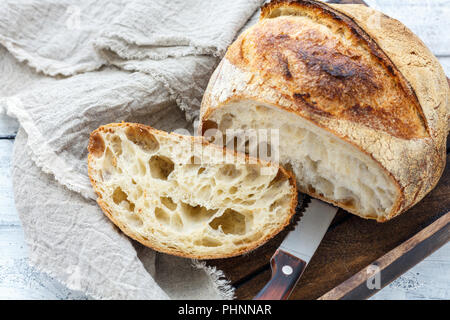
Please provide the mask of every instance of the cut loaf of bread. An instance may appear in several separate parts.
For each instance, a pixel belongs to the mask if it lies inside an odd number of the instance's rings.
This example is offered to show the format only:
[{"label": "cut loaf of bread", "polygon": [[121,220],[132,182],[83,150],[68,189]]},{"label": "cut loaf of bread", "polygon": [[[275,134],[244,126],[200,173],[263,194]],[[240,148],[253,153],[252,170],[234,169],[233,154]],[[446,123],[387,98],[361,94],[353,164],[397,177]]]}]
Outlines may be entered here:
[{"label": "cut loaf of bread", "polygon": [[212,128],[221,130],[225,137],[227,129],[279,129],[279,162],[290,167],[296,176],[299,190],[339,206],[361,217],[386,221],[405,211],[423,198],[437,183],[442,174],[446,161],[446,142],[449,120],[449,89],[444,71],[437,60],[420,39],[398,21],[370,8],[360,5],[333,5],[311,0],[277,0],[264,6],[258,23],[243,32],[231,46],[210,80],[202,101],[200,134]]},{"label": "cut loaf of bread", "polygon": [[206,259],[235,256],[251,250],[267,241],[286,226],[294,213],[297,200],[295,180],[291,173],[279,166],[220,148],[206,142],[201,138],[166,133],[141,124],[121,123],[102,126],[91,134],[88,150],[89,177],[98,196],[97,202],[105,213],[125,234],[147,246],[159,251],[186,257]]}]

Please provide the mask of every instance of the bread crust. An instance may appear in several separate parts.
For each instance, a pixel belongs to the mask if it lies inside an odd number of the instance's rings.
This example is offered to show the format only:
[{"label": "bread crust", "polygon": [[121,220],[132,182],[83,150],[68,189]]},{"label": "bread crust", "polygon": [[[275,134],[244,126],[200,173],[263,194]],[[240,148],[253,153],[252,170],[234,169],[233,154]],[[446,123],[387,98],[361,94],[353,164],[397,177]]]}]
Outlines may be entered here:
[{"label": "bread crust", "polygon": [[233,150],[229,150],[210,143],[198,136],[184,136],[174,133],[168,133],[145,125],[133,123],[113,123],[100,127],[91,133],[88,146],[88,173],[92,186],[98,197],[97,202],[104,213],[119,229],[129,237],[154,250],[161,252],[186,258],[201,259],[217,259],[237,256],[255,249],[265,243],[289,225],[295,212],[298,200],[297,195],[296,179],[293,173],[280,166],[279,167],[283,175],[287,177],[291,186],[291,190],[293,195],[290,202],[290,211],[288,217],[280,227],[276,229],[270,234],[256,242],[254,242],[250,245],[242,247],[238,250],[227,254],[223,254],[219,252],[216,254],[200,254],[198,255],[184,252],[180,250],[172,249],[160,246],[155,242],[145,238],[134,232],[125,224],[119,222],[112,213],[112,209],[103,199],[98,183],[94,178],[93,169],[91,165],[96,154],[100,154],[98,148],[102,148],[102,143],[100,143],[97,134],[100,132],[113,132],[116,127],[133,127],[143,130],[143,134],[147,132],[160,136],[161,135],[171,136],[180,139],[189,139],[194,143],[199,143],[203,145],[208,145],[224,152],[231,153],[236,157],[241,157],[245,159],[246,163],[255,163],[262,167],[271,165],[270,163],[260,159],[256,159],[243,154],[238,153]]},{"label": "bread crust", "polygon": [[[444,71],[435,57],[415,35],[399,22],[365,6],[357,5],[328,5],[319,1],[303,0],[299,1],[273,1],[263,8],[260,22],[242,34],[231,47],[213,75],[202,102],[200,133],[203,125],[217,109],[225,106],[232,101],[249,100],[270,104],[309,121],[356,147],[376,161],[391,178],[400,193],[390,213],[376,219],[381,222],[388,220],[402,213],[422,199],[437,183],[444,169],[446,154],[446,139],[449,128],[449,89]],[[341,50],[333,41],[325,39],[316,40],[324,35],[313,28],[300,31],[310,33],[310,37],[297,42],[292,40],[299,25],[297,17],[309,17],[322,27],[327,24],[333,30],[341,30],[344,46]],[[333,90],[343,86],[347,89],[348,95],[342,99],[336,95],[327,95],[325,89]],[[306,190],[301,191],[339,206],[357,215],[362,215],[343,204],[326,199]],[[282,58],[293,49],[306,51],[307,57],[301,56]],[[402,123],[386,120],[383,114],[388,110],[394,117],[405,118]],[[352,98],[360,105],[356,108],[345,108]],[[306,81],[297,78],[291,70],[302,71],[301,75]],[[364,103],[372,105],[371,112],[362,111]],[[336,55],[345,55],[356,60],[349,60],[345,58],[333,59]],[[388,102],[384,105],[376,104],[381,99]],[[300,70],[294,69],[301,64],[307,68]],[[348,68],[345,63],[359,61]],[[356,41],[360,46],[355,48],[352,41]],[[271,60],[266,54],[278,58]],[[312,87],[307,86],[307,82],[314,83]],[[396,85],[386,86],[387,81]],[[276,40],[282,35],[284,41]],[[371,73],[375,79],[367,78]],[[361,96],[361,90],[368,98]]]}]

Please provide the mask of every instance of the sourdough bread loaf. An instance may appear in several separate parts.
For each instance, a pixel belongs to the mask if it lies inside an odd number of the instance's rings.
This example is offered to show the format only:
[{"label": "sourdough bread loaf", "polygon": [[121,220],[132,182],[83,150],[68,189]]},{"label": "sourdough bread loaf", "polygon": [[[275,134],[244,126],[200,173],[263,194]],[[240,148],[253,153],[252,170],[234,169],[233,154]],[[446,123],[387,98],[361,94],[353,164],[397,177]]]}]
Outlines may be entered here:
[{"label": "sourdough bread loaf", "polygon": [[147,246],[159,251],[186,257],[203,259],[228,257],[241,254],[262,244],[279,232],[289,223],[297,203],[297,191],[293,175],[277,165],[247,157],[205,142],[202,138],[170,134],[140,124],[120,123],[100,127],[91,134],[89,145],[88,165],[91,182],[98,197],[97,201],[104,212],[125,234]]},{"label": "sourdough bread loaf", "polygon": [[435,57],[415,35],[398,21],[362,5],[329,5],[318,1],[301,0],[297,1],[273,1],[262,8],[260,21],[242,34],[231,46],[211,78],[202,102],[199,131],[203,134],[212,128],[221,130],[226,140],[232,136],[224,134],[227,129],[279,129],[279,149],[281,164],[291,168],[296,176],[298,189],[310,195],[334,204],[362,217],[384,222],[405,211],[423,198],[438,182],[446,162],[446,142],[449,126],[449,89],[444,71]]}]

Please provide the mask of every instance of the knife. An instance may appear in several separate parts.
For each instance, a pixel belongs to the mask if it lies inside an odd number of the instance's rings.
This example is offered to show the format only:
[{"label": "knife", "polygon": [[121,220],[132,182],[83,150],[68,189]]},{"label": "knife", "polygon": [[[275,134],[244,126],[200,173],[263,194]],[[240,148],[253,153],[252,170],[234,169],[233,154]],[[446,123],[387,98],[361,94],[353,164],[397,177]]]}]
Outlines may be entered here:
[{"label": "knife", "polygon": [[254,300],[284,300],[288,298],[320,243],[323,237],[336,214],[338,208],[316,199],[312,199],[305,211],[299,222],[291,232],[285,238],[270,260],[271,264],[272,276],[270,280],[260,292],[255,296]]}]

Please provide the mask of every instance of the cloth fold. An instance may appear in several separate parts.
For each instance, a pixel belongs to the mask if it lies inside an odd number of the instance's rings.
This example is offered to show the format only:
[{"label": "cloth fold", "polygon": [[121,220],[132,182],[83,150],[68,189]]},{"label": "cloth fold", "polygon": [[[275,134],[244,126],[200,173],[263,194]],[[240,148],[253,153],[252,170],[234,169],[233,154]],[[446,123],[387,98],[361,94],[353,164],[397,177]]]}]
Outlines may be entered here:
[{"label": "cloth fold", "polygon": [[124,120],[148,124],[162,130],[171,131],[182,128],[193,132],[192,121],[197,116],[201,99],[209,78],[227,47],[251,16],[255,17],[262,0],[200,1],[194,0],[154,1],[90,0],[39,0],[11,1],[7,0],[0,3],[0,82],[8,84],[0,89],[0,109],[19,120],[21,127],[15,143],[13,175],[16,204],[30,250],[30,261],[38,268],[56,278],[72,289],[80,290],[95,298],[151,299],[208,298],[232,298],[234,291],[221,272],[200,262],[160,254],[126,238],[106,219],[97,205],[87,174],[86,151],[89,133],[100,125]]}]

